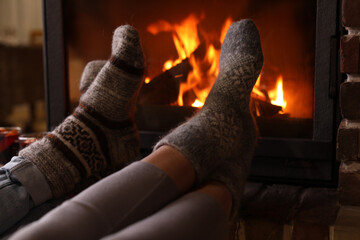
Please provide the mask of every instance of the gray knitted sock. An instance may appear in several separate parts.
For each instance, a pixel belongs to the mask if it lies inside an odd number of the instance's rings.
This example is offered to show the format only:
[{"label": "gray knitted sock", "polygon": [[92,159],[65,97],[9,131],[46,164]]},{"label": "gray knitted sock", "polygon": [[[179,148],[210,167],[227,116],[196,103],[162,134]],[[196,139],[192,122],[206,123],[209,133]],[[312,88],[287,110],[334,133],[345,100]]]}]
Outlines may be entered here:
[{"label": "gray knitted sock", "polygon": [[223,183],[227,187],[230,192],[232,196],[232,207],[230,215],[230,219],[231,221],[238,217],[238,213],[245,183],[250,170],[252,157],[255,149],[256,141],[255,127],[253,121],[252,116],[248,115],[243,117],[242,131],[244,140],[238,147],[238,151],[242,154],[237,158],[230,158],[224,159],[221,163],[211,174],[209,178],[210,181],[217,181]]},{"label": "gray knitted sock", "polygon": [[33,162],[46,177],[51,187],[54,197],[58,197],[72,190],[80,180],[90,176],[96,176],[101,177],[124,166],[136,158],[139,148],[139,140],[137,130],[133,120],[137,95],[143,79],[144,65],[143,53],[140,45],[138,33],[133,27],[126,25],[116,29],[113,36],[112,55],[110,59],[97,75],[95,79],[86,92],[81,96],[79,105],[73,114],[65,119],[56,129],[40,141],[38,141],[21,151],[19,155]]},{"label": "gray knitted sock", "polygon": [[[209,179],[209,175],[216,168],[225,164],[230,167],[233,164],[236,168],[247,169],[250,164],[249,159],[244,161],[244,152],[248,142],[253,143],[256,135],[253,121],[249,111],[250,94],[262,67],[263,59],[259,34],[255,25],[251,20],[242,20],[231,25],[223,43],[220,58],[219,75],[207,99],[203,108],[192,118],[187,122],[181,125],[171,132],[156,144],[155,149],[163,145],[168,145],[173,147],[182,153],[192,164],[195,170],[197,178],[197,184],[201,184],[204,180]],[[242,176],[243,182],[247,175],[247,173]]]},{"label": "gray knitted sock", "polygon": [[81,94],[84,94],[90,86],[100,71],[106,63],[106,61],[104,60],[93,60],[95,61],[88,62],[86,66],[85,67],[80,80],[79,89]]}]

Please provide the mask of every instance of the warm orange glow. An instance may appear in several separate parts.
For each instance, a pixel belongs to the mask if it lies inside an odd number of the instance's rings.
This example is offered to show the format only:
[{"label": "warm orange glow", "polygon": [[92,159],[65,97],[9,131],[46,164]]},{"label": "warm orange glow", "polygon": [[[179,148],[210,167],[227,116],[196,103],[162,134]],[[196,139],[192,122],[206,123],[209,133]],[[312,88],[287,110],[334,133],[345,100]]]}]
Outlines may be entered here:
[{"label": "warm orange glow", "polygon": [[[163,20],[157,22],[149,25],[147,29],[151,34],[156,34],[162,31],[171,32],[174,44],[178,54],[178,59],[174,60],[168,59],[163,65],[163,71],[168,70],[180,63],[184,59],[188,58],[193,70],[188,75],[187,82],[180,83],[180,87],[177,105],[182,106],[184,103],[183,94],[190,90],[195,94],[199,102],[203,103],[205,100],[212,86],[215,81],[219,71],[218,68],[219,62],[220,50],[215,48],[213,43],[210,42],[210,37],[206,36],[206,34],[202,34],[206,47],[206,51],[204,59],[197,59],[193,54],[200,44],[197,28],[201,18],[196,16],[195,14],[191,14],[180,23],[172,24]],[[225,36],[227,30],[233,21],[229,17],[223,26],[221,36],[219,40],[221,42]]]},{"label": "warm orange glow", "polygon": [[255,84],[253,89],[252,90],[252,95],[254,94],[257,96],[255,97],[264,101],[267,101],[266,95],[260,90],[261,75],[263,74],[260,73]]},{"label": "warm orange glow", "polygon": [[151,79],[148,77],[146,77],[145,80],[145,84],[146,84],[150,83]]},{"label": "warm orange glow", "polygon": [[200,43],[197,32],[197,26],[200,20],[195,14],[191,14],[186,18],[179,24],[172,24],[168,22],[163,20],[159,20],[158,22],[151,24],[147,27],[147,31],[155,35],[161,32],[172,32],[172,36],[178,55],[178,59],[174,61],[172,60],[168,60],[164,63],[163,68],[167,70],[181,62],[181,60],[188,58],[193,53]]},{"label": "warm orange glow", "polygon": [[233,21],[231,17],[228,17],[223,26],[221,31],[220,42],[222,44],[225,38],[227,31],[232,23],[233,23]]},{"label": "warm orange glow", "polygon": [[268,92],[269,98],[271,99],[271,103],[274,105],[281,106],[283,111],[286,107],[287,103],[284,99],[283,84],[283,78],[281,75],[277,78],[276,89],[273,90]]},{"label": "warm orange glow", "polygon": [[197,32],[197,26],[200,21],[201,20],[194,15],[195,14],[191,14],[179,24],[174,24],[173,27],[173,39],[176,46],[176,48],[178,52],[179,58],[184,59],[187,57],[190,57],[191,53],[193,53],[196,49],[200,43]]},{"label": "warm orange glow", "polygon": [[203,106],[204,104],[204,103],[200,101],[197,99],[196,99],[194,103],[193,102],[192,107],[198,107],[198,108]]},{"label": "warm orange glow", "polygon": [[163,65],[163,71],[169,70],[173,65],[173,61],[171,60],[167,60]]},{"label": "warm orange glow", "polygon": [[183,102],[183,98],[182,97],[184,92],[183,87],[183,86],[181,83],[179,89],[178,102],[178,106],[183,106],[184,105]]},{"label": "warm orange glow", "polygon": [[260,84],[262,73],[260,73],[255,84],[255,88],[259,88],[260,86]]},{"label": "warm orange glow", "polygon": [[[188,74],[187,82],[180,82],[179,93],[177,103],[178,106],[184,106],[184,103],[188,104],[193,101],[192,106],[200,108],[202,107],[219,73],[219,65],[220,49],[216,48],[220,43],[222,44],[229,28],[233,21],[230,17],[226,19],[219,36],[218,42],[214,42],[213,37],[204,32],[201,32],[201,38],[203,42],[201,42],[198,33],[198,25],[202,18],[191,14],[179,23],[172,23],[162,20],[149,25],[146,29],[153,34],[157,34],[160,32],[170,32],[178,55],[176,60],[170,59],[163,64],[163,71],[168,70],[180,63],[185,59],[188,59],[192,69]],[[280,75],[277,80],[276,89],[265,92],[264,85],[261,89],[261,80],[262,74],[260,74],[252,91],[252,95],[258,99],[263,101],[270,102],[275,105],[282,107],[283,112],[287,104],[285,103],[283,90],[283,77]],[[201,45],[206,47],[205,56],[201,55],[201,59],[193,53]],[[188,95],[196,97],[190,99],[184,99],[183,95],[189,91],[193,91]],[[149,78],[146,78],[145,83],[151,82]]]}]

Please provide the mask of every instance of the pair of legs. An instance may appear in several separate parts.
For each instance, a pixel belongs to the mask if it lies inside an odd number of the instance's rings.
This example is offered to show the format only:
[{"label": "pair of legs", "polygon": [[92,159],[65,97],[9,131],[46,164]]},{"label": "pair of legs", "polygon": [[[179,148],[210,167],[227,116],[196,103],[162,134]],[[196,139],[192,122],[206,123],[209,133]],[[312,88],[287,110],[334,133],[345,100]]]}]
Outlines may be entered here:
[{"label": "pair of legs", "polygon": [[[195,172],[188,160],[180,153],[171,147],[164,146],[140,161],[132,164],[100,181],[52,211],[38,221],[15,234],[11,239],[99,239],[105,237],[105,239],[227,239],[228,229],[228,218],[225,208],[230,209],[231,196],[226,187],[218,183],[211,183],[185,194],[193,186],[195,178]],[[164,160],[172,163],[171,167]]]},{"label": "pair of legs", "polygon": [[[223,238],[226,231],[226,215],[235,216],[238,208],[243,184],[247,176],[255,140],[255,129],[249,110],[250,92],[262,67],[262,57],[259,36],[255,26],[249,19],[232,24],[224,41],[220,58],[220,72],[203,108],[194,117],[171,132],[158,142],[153,153],[139,162],[133,163],[92,186],[45,216],[41,220],[16,233],[12,239],[83,239],[97,239],[113,233],[107,239],[161,239],[170,234],[172,239]],[[128,26],[123,26],[116,30],[114,35],[111,59],[103,66],[81,98],[78,108],[58,127],[44,139],[31,145],[20,152],[20,156],[34,164],[46,178],[52,192],[52,197],[57,197],[72,190],[82,179],[90,176],[101,177],[128,164],[134,159],[137,138],[136,129],[132,121],[137,93],[141,83],[143,68],[142,53],[136,30]],[[186,194],[191,188],[196,190]]]}]

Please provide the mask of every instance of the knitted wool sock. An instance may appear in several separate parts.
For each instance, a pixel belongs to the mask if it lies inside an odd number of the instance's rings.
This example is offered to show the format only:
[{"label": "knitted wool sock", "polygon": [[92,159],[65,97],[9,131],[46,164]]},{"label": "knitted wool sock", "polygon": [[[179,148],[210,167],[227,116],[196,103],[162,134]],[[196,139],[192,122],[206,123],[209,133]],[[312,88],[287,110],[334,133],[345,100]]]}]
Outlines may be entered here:
[{"label": "knitted wool sock", "polygon": [[139,140],[137,130],[133,120],[137,95],[143,79],[144,65],[143,53],[140,45],[138,33],[133,27],[126,25],[116,29],[113,36],[112,55],[110,59],[100,71],[87,91],[81,96],[79,105],[73,114],[65,119],[56,129],[41,140],[34,143],[20,152],[19,155],[33,162],[46,177],[52,190],[54,197],[59,197],[72,190],[79,181],[90,176],[96,176],[101,177],[124,166],[136,158],[139,148]]},{"label": "knitted wool sock", "polygon": [[[192,118],[187,122],[181,125],[171,132],[156,144],[154,149],[158,149],[161,145],[168,145],[173,147],[182,153],[192,164],[195,170],[197,184],[201,184],[215,168],[225,163],[230,166],[234,162],[242,168],[247,169],[250,164],[248,161],[244,162],[242,157],[244,153],[245,143],[249,141],[253,142],[255,138],[255,128],[249,110],[250,93],[262,68],[263,59],[259,34],[255,25],[251,20],[242,20],[231,25],[223,43],[220,58],[219,71],[219,75],[211,90],[203,108]],[[246,175],[241,177],[245,182]]]},{"label": "knitted wool sock", "polygon": [[219,167],[218,167],[212,172],[210,178],[209,176],[210,181],[215,181],[223,183],[227,188],[230,192],[232,196],[232,206],[230,214],[230,221],[233,221],[238,215],[240,204],[245,183],[250,170],[252,157],[255,149],[256,141],[256,131],[253,122],[252,116],[248,115],[243,117],[242,121],[243,121],[242,129],[244,141],[238,147],[242,155],[238,158],[234,158],[224,159]]},{"label": "knitted wool sock", "polygon": [[104,60],[93,60],[95,61],[88,62],[84,69],[83,73],[80,80],[79,89],[81,94],[84,94],[90,86],[100,71],[106,63],[106,61]]}]

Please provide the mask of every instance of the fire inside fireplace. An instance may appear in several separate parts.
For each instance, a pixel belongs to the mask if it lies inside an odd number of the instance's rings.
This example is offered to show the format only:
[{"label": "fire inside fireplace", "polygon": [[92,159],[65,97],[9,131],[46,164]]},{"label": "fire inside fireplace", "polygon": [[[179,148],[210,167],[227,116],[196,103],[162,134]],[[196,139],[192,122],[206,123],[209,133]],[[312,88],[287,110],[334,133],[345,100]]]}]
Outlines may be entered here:
[{"label": "fire inside fireplace", "polygon": [[[177,75],[166,77],[157,76],[156,78],[145,77],[145,84],[153,84],[152,80],[159,81],[154,84],[161,84],[161,81],[172,81],[171,77],[178,80],[174,87],[179,90],[172,97],[163,97],[166,99],[174,99],[173,101],[169,100],[166,104],[180,106],[190,106],[200,108],[202,107],[211,88],[216,79],[219,72],[219,66],[220,49],[214,46],[222,43],[228,29],[233,22],[232,18],[228,17],[221,29],[219,39],[216,39],[213,43],[209,43],[211,39],[205,31],[202,35],[202,43],[200,40],[197,26],[201,19],[192,14],[179,23],[172,24],[163,20],[150,24],[146,30],[155,36],[160,32],[171,32],[178,56],[176,59],[169,59],[164,62],[163,67],[163,72],[167,71],[171,72],[173,68],[179,68]],[[274,89],[265,89],[268,87],[263,87],[261,79],[262,73],[258,78],[252,93],[252,97],[256,102],[253,109],[256,116],[282,114],[284,114],[288,102],[284,99],[283,78],[280,74],[276,79],[276,83]],[[165,101],[157,101],[155,97],[150,97],[143,100],[140,95],[140,102],[147,104],[164,104]],[[169,94],[169,92],[158,92],[163,95]]]},{"label": "fire inside fireplace", "polygon": [[[302,11],[308,11],[314,7],[308,0],[306,4],[295,4],[297,13],[294,14],[294,3],[282,2],[273,8],[272,16],[264,18],[261,14],[253,18],[258,25],[262,39],[264,58],[264,66],[251,95],[251,111],[256,118],[261,136],[272,137],[311,138],[312,132],[315,43],[315,21],[310,25],[304,24],[315,19],[315,11],[311,14],[302,15]],[[163,108],[158,106],[187,106],[187,110],[179,109],[181,121],[202,107],[211,88],[217,77],[221,45],[228,29],[234,20],[232,16],[228,16],[219,24],[217,29],[212,29],[205,25],[207,21],[212,21],[205,13],[197,14],[192,12],[183,18],[175,22],[162,19],[147,23],[146,34],[150,34],[155,41],[160,40],[166,35],[172,38],[167,40],[172,43],[167,51],[154,60],[149,52],[148,70],[144,85],[139,96],[140,107],[137,117],[140,129],[151,131],[166,131],[177,124],[176,119],[173,124],[169,123],[169,118],[165,117],[168,107]],[[148,122],[149,114],[153,120],[154,124]],[[304,27],[310,33],[304,34]],[[271,19],[272,23],[263,23]],[[164,59],[160,66],[160,59]],[[299,19],[299,14],[304,19]],[[190,107],[195,108],[192,112]]]},{"label": "fire inside fireplace", "polygon": [[247,18],[252,19],[259,29],[264,57],[264,64],[251,96],[251,110],[256,120],[260,136],[252,166],[251,177],[257,180],[313,183],[322,184],[336,184],[336,166],[334,158],[334,144],[337,115],[337,85],[340,79],[337,66],[338,62],[337,52],[340,33],[338,26],[339,0],[243,0],[239,1],[227,0],[214,0],[210,1],[196,0],[171,1],[159,0],[154,1],[82,0],[44,0],[46,77],[48,125],[49,130],[61,122],[76,107],[80,94],[78,88],[81,74],[87,62],[97,59],[108,59],[111,47],[112,33],[117,26],[124,24],[131,24],[139,31],[146,60],[145,82],[139,95],[137,111],[135,117],[140,134],[142,151],[149,152],[159,137],[191,116],[200,109],[218,73],[218,63],[222,40],[231,22]]}]

